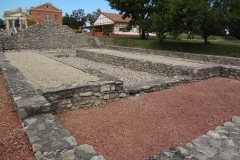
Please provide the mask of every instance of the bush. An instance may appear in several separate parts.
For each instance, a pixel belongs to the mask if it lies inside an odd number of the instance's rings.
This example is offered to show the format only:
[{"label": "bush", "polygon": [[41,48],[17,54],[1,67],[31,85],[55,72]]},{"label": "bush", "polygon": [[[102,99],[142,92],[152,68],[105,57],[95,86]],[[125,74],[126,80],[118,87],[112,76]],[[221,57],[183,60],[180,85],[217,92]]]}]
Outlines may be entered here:
[{"label": "bush", "polygon": [[75,30],[75,33],[82,33],[82,31],[80,30]]}]

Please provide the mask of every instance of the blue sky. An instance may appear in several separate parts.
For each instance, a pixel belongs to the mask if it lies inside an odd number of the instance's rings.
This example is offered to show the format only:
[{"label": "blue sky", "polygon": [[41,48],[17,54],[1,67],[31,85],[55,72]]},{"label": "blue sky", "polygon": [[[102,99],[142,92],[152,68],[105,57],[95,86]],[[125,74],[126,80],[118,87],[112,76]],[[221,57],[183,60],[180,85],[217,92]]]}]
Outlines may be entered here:
[{"label": "blue sky", "polygon": [[105,12],[118,13],[118,11],[116,10],[110,9],[112,8],[108,5],[108,1],[104,0],[45,0],[47,1],[41,0],[0,0],[0,18],[3,18],[4,11],[9,10],[15,9],[19,7],[23,8],[23,9],[27,8],[28,9],[32,6],[37,6],[44,3],[49,2],[51,3],[58,8],[63,10],[63,15],[65,15],[65,13],[71,14],[72,12],[72,10],[83,9],[85,14],[90,13],[97,10],[97,9],[101,9],[101,11]]}]

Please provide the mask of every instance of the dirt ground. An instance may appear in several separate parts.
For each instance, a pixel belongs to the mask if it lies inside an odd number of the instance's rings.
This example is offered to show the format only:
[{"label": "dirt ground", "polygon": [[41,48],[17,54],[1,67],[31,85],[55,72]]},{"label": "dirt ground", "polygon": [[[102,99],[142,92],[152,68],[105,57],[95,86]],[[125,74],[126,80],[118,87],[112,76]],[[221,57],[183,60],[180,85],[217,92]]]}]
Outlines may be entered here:
[{"label": "dirt ground", "polygon": [[131,159],[144,160],[147,155],[154,155],[167,148],[174,146],[184,146],[184,144],[189,142],[201,135],[206,134],[209,130],[213,130],[224,122],[230,120],[232,116],[240,114],[240,81],[222,78],[214,78],[209,80],[183,85],[166,90],[124,100],[116,102],[110,103],[104,107],[84,109],[67,112],[57,115],[58,119],[65,128],[69,130],[72,135],[77,139],[78,144],[88,144],[93,146],[98,153],[104,156],[106,160],[127,160]]},{"label": "dirt ground", "polygon": [[20,121],[17,116],[16,112],[14,112],[14,108],[11,97],[10,96],[5,85],[4,81],[2,76],[0,74],[0,159],[3,160],[35,160],[35,158],[31,149],[31,147],[27,138],[24,131],[22,129]]}]

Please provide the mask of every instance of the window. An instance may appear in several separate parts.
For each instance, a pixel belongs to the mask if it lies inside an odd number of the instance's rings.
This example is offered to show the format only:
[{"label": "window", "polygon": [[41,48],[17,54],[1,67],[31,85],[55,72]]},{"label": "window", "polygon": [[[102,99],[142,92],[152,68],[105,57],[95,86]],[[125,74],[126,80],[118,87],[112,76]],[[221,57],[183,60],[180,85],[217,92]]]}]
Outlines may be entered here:
[{"label": "window", "polygon": [[48,4],[47,6],[46,4],[46,8],[49,8]]},{"label": "window", "polygon": [[55,15],[55,20],[58,20],[58,15]]},{"label": "window", "polygon": [[42,14],[38,13],[38,17],[42,16],[40,15]]},{"label": "window", "polygon": [[46,14],[46,20],[50,20],[50,15],[48,14]]},{"label": "window", "polygon": [[124,31],[124,28],[119,28],[119,31]]}]

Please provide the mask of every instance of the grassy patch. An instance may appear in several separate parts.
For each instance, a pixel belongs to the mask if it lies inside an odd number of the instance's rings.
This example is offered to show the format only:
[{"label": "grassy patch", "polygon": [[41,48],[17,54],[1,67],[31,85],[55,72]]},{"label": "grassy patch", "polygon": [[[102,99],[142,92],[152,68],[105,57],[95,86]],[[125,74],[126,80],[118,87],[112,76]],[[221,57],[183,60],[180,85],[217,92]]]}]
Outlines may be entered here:
[{"label": "grassy patch", "polygon": [[[151,37],[147,40],[143,40],[138,37],[111,37],[115,45],[117,45],[127,47],[131,47],[148,49],[161,50],[192,53],[199,54],[201,54],[216,55],[234,57],[239,57],[240,59],[240,43],[234,39],[234,42],[228,41],[220,42],[210,41],[210,43],[206,45],[202,43],[204,42],[200,39],[200,36],[197,36],[196,40],[173,40],[173,38],[169,36],[164,42],[160,42],[157,37]],[[181,35],[180,39],[184,39],[184,35]],[[99,37],[100,39],[103,38],[110,38],[109,36],[107,37]]]}]

